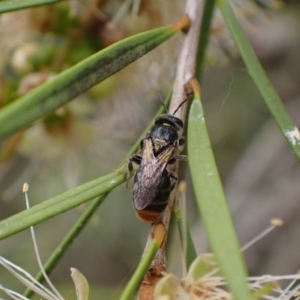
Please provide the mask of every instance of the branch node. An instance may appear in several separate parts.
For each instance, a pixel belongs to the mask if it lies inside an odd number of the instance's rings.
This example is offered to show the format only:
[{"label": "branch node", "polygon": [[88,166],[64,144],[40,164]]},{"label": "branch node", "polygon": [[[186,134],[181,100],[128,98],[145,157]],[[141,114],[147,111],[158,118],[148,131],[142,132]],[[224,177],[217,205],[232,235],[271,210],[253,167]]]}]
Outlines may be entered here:
[{"label": "branch node", "polygon": [[172,25],[172,29],[176,30],[180,29],[183,31],[181,32],[187,33],[191,25],[191,21],[188,15],[184,14],[186,15],[184,15]]}]

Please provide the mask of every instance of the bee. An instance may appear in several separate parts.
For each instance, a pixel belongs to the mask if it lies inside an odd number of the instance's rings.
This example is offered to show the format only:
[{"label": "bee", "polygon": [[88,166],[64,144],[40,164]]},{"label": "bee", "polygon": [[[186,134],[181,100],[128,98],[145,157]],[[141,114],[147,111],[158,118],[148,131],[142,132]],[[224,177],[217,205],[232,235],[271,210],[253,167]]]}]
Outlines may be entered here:
[{"label": "bee", "polygon": [[153,222],[163,213],[166,208],[172,191],[176,185],[177,177],[167,169],[168,165],[172,165],[178,160],[187,160],[186,156],[181,155],[177,155],[178,148],[185,145],[185,137],[179,138],[179,134],[183,129],[183,123],[181,119],[175,116],[175,114],[181,106],[189,97],[180,104],[173,114],[164,114],[156,118],[153,128],[148,132],[146,136],[141,142],[139,152],[129,158],[128,163],[128,172],[127,185],[134,172],[133,163],[137,164],[138,168],[134,176],[134,180],[132,192],[134,205],[138,215],[141,219],[147,222]]}]

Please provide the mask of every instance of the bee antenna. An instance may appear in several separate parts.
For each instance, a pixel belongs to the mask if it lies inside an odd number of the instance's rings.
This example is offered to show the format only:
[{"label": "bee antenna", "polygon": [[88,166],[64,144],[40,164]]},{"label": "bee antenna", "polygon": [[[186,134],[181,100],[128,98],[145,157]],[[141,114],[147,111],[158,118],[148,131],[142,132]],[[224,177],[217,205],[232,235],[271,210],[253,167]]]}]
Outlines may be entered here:
[{"label": "bee antenna", "polygon": [[163,106],[166,113],[168,112],[164,102],[161,94],[159,93],[158,92],[159,99]]},{"label": "bee antenna", "polygon": [[174,116],[179,109],[187,100],[191,98],[191,95],[188,96],[182,101],[174,112],[173,114]]}]

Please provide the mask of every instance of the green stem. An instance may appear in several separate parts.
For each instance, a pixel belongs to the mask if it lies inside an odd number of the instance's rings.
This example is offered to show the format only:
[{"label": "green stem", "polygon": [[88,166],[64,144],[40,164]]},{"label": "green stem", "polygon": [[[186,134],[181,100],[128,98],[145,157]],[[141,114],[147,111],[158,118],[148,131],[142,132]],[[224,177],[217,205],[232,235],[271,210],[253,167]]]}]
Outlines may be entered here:
[{"label": "green stem", "polygon": [[143,257],[138,267],[131,278],[123,292],[120,298],[120,300],[128,300],[132,299],[132,296],[135,292],[144,276],[148,269],[156,253],[159,248],[159,246],[155,239],[153,240],[148,250]]},{"label": "green stem", "polygon": [[189,228],[189,226],[187,222],[182,220],[181,217],[176,216],[176,220],[179,232],[181,243],[184,250],[185,260],[187,271],[191,265],[196,258],[197,258],[197,254],[195,248],[191,235]]}]

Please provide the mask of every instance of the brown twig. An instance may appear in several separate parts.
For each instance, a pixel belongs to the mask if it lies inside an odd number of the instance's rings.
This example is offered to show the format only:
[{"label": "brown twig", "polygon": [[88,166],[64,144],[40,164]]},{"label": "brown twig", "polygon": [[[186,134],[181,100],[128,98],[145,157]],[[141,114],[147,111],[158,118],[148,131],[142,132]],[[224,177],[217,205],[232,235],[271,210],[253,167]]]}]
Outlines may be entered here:
[{"label": "brown twig", "polygon": [[[185,86],[195,74],[197,55],[197,51],[204,0],[187,0],[186,5],[186,15],[190,18],[191,24],[189,30],[183,35],[181,48],[179,56],[177,70],[169,112],[171,115],[185,98]],[[146,252],[153,239],[162,241],[159,249],[151,264],[151,266],[140,287],[139,295],[141,300],[148,300],[153,299],[153,292],[155,283],[163,276],[167,269],[165,254],[167,235],[177,189],[175,188],[171,194],[170,200],[168,206],[162,216],[152,224],[144,252]],[[185,121],[187,110],[187,102],[177,112],[176,116]],[[170,170],[174,174],[178,174],[178,164],[174,164]]]}]

